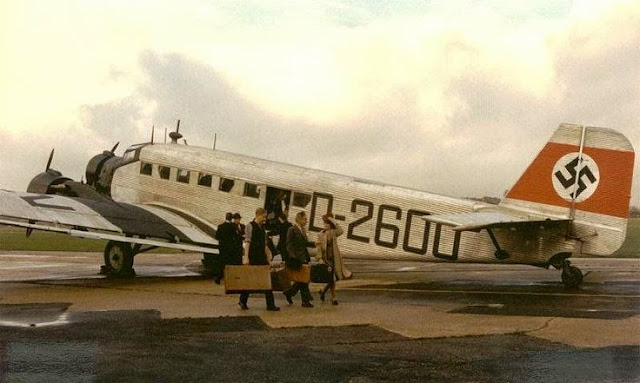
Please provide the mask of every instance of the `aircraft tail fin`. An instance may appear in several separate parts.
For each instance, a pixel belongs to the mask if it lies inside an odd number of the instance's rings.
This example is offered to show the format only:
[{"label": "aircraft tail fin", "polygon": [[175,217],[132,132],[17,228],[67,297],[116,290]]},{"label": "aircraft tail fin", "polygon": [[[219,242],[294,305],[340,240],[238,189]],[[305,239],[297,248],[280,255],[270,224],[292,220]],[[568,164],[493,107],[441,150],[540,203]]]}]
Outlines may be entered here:
[{"label": "aircraft tail fin", "polygon": [[541,151],[516,183],[507,194],[501,205],[557,217],[564,217],[573,220],[572,235],[582,242],[582,252],[600,255],[608,255],[615,251],[624,241],[629,212],[634,161],[634,148],[626,137],[613,129],[566,124],[561,124]]}]

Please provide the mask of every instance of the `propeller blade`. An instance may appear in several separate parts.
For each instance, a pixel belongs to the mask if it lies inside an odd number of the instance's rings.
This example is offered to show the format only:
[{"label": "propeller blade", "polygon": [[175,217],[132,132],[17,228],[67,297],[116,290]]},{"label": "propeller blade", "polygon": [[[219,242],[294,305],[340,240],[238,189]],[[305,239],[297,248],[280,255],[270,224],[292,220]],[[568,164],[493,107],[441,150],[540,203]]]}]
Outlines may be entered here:
[{"label": "propeller blade", "polygon": [[112,153],[114,153],[118,146],[120,142],[117,142],[111,150]]},{"label": "propeller blade", "polygon": [[178,119],[177,122],[176,132],[179,132],[180,123],[180,119]]},{"label": "propeller blade", "polygon": [[54,154],[54,150],[56,149],[52,149],[52,150],[48,159],[47,166],[46,164],[45,172],[49,170]]},{"label": "propeller blade", "polygon": [[152,145],[154,142],[154,138],[155,126],[153,124],[152,128],[151,141]]}]

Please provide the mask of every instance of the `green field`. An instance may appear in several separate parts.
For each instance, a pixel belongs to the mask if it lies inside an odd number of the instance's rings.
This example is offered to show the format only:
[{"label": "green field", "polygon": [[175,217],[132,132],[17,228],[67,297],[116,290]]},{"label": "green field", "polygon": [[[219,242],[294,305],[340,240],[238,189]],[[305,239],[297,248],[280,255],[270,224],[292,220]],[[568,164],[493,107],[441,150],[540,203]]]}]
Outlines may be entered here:
[{"label": "green field", "polygon": [[[24,228],[12,227],[0,227],[0,251],[66,251],[99,252],[103,252],[107,241],[99,240],[78,238],[63,234],[51,232],[39,231],[35,231],[27,239]],[[162,248],[152,252],[172,253],[181,251],[179,250]]]},{"label": "green field", "polygon": [[630,218],[629,225],[627,231],[627,237],[623,245],[614,255],[618,257],[637,258],[635,257],[640,258],[640,218]]},{"label": "green field", "polygon": [[[8,251],[12,250],[27,251],[74,251],[103,252],[106,241],[75,238],[67,235],[49,232],[34,231],[28,239],[25,235],[25,229],[13,227],[0,227],[0,251]],[[618,257],[636,257],[640,258],[640,218],[633,218],[630,221],[627,233],[627,239],[623,245],[614,255]],[[177,252],[180,250],[163,249],[159,249],[155,251],[168,252]]]}]

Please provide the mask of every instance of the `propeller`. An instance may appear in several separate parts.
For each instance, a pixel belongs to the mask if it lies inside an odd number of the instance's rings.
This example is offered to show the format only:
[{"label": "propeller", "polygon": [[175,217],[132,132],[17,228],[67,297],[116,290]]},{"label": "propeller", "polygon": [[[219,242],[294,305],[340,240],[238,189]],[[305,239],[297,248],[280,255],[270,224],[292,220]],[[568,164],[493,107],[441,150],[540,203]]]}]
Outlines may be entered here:
[{"label": "propeller", "polygon": [[173,144],[177,144],[179,139],[180,139],[184,136],[183,135],[179,133],[180,121],[181,120],[177,120],[177,124],[176,131],[174,132],[169,133],[169,137],[171,138]]},{"label": "propeller", "polygon": [[119,145],[120,142],[117,142],[111,150],[111,153],[115,153],[115,151]]},{"label": "propeller", "polygon": [[55,149],[53,147],[51,151],[46,165],[45,172],[49,170],[50,166],[51,165],[54,154]]}]

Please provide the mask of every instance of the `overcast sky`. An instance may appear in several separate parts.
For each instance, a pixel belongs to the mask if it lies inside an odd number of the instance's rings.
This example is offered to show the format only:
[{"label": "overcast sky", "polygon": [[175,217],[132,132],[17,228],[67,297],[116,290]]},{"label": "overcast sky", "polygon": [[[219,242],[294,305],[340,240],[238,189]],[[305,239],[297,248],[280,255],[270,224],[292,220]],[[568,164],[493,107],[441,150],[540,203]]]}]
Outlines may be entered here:
[{"label": "overcast sky", "polygon": [[[503,196],[562,122],[611,127],[623,132],[640,152],[640,1],[479,1],[371,0],[329,1],[57,1],[1,0],[0,5],[0,108],[0,189],[25,190],[30,179],[44,169],[50,148],[57,148],[53,167],[78,181],[90,157],[121,141],[121,148],[149,140],[152,124],[159,138],[181,118],[181,130],[189,144],[210,147],[217,131],[219,149],[456,196]],[[637,155],[632,204],[640,206],[640,159]]]}]

